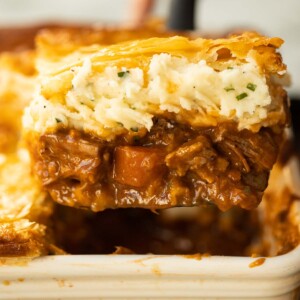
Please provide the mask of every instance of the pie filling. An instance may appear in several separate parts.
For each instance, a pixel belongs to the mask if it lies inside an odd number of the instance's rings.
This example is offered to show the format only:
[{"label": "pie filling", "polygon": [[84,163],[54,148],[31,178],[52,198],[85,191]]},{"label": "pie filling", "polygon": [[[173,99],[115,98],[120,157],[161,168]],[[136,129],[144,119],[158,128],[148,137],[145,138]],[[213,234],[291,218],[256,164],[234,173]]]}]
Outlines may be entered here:
[{"label": "pie filling", "polygon": [[246,129],[239,131],[233,122],[221,123],[214,127],[193,128],[162,118],[154,118],[154,124],[149,133],[146,129],[132,128],[126,133],[109,142],[73,129],[44,134],[39,138],[37,146],[33,150],[35,171],[54,200],[64,205],[100,211],[109,208],[141,207],[155,210],[176,206],[194,206],[209,202],[214,204],[224,211],[235,205],[248,210],[257,207],[268,184],[269,173],[277,157],[282,129],[262,128],[256,133]]}]

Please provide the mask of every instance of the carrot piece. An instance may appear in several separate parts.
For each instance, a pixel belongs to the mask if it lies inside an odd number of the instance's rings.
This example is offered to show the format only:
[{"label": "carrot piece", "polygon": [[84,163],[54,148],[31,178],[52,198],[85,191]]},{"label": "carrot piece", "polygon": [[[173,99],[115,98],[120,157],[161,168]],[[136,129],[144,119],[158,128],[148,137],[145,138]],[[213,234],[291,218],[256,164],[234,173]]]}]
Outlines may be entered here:
[{"label": "carrot piece", "polygon": [[159,176],[160,177],[164,167],[164,162],[162,154],[160,149],[154,148],[141,147],[127,146],[120,146],[116,147],[114,155],[114,169],[113,178],[119,183],[139,188],[141,187],[145,187]]}]

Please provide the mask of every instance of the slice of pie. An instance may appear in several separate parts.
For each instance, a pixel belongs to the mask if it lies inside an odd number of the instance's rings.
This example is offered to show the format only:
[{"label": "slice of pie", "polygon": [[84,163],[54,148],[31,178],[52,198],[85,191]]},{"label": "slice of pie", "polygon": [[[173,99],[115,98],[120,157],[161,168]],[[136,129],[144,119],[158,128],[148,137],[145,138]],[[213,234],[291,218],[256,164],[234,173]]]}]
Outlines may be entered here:
[{"label": "slice of pie", "polygon": [[54,200],[61,204],[99,211],[109,208],[139,207],[157,209],[178,206],[196,206],[207,202],[216,204],[223,211],[235,206],[253,210],[260,202],[264,191],[268,184],[269,173],[276,160],[288,118],[287,107],[287,95],[282,86],[286,68],[277,50],[283,43],[282,39],[264,37],[254,33],[245,33],[225,39],[202,39],[190,40],[184,37],[154,38],[127,42],[105,47],[96,45],[76,48],[72,53],[60,55],[43,41],[38,44],[37,67],[39,74],[39,83],[34,99],[26,110],[24,121],[26,135],[32,156],[34,173],[38,176]]}]

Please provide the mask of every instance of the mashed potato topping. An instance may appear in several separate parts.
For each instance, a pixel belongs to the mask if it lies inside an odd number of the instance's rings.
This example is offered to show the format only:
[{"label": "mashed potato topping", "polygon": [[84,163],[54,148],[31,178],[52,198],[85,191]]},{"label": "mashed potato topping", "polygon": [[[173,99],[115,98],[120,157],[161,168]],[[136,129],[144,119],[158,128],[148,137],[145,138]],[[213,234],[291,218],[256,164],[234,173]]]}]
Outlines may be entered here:
[{"label": "mashed potato topping", "polygon": [[[154,116],[166,115],[179,121],[194,126],[212,126],[221,121],[233,121],[237,123],[240,130],[245,128],[256,131],[266,124],[271,105],[273,111],[278,109],[270,95],[268,76],[251,51],[241,60],[230,60],[220,63],[217,67],[199,56],[195,59],[181,55],[175,55],[171,53],[161,52],[148,56],[147,67],[136,64],[107,63],[100,68],[95,68],[95,53],[82,55],[81,63],[72,65],[60,74],[50,76],[46,72],[40,76],[40,86],[36,93],[34,100],[26,111],[24,122],[26,127],[41,133],[60,127],[78,129],[93,133],[105,139],[112,139],[117,133],[134,128],[145,128],[149,131],[153,124],[152,120]],[[63,82],[70,82],[62,87],[57,88]],[[104,59],[114,56],[109,52]],[[51,90],[54,85],[54,91],[49,94],[46,89]],[[102,55],[107,50],[98,51]]]}]

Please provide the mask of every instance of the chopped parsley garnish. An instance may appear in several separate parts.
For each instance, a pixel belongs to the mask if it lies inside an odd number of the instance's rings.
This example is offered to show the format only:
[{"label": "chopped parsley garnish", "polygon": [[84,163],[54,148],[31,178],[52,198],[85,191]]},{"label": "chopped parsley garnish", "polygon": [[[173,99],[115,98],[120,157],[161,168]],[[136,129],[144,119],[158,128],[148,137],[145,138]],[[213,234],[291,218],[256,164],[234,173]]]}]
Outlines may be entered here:
[{"label": "chopped parsley garnish", "polygon": [[118,77],[121,78],[130,73],[128,70],[126,71],[122,71],[118,72]]},{"label": "chopped parsley garnish", "polygon": [[62,122],[59,118],[55,118],[55,119],[57,123],[61,123]]},{"label": "chopped parsley garnish", "polygon": [[130,130],[134,132],[138,132],[139,128],[138,130],[138,127],[131,127]]},{"label": "chopped parsley garnish", "polygon": [[250,91],[255,91],[257,86],[258,85],[256,85],[252,83],[248,83],[247,85],[247,89],[252,90]]},{"label": "chopped parsley garnish", "polygon": [[232,85],[229,86],[224,88],[224,89],[226,92],[233,91],[235,90]]},{"label": "chopped parsley garnish", "polygon": [[227,69],[231,69],[232,71],[233,67],[229,66],[228,66]]},{"label": "chopped parsley garnish", "polygon": [[133,140],[136,144],[140,139],[140,136],[133,136]]},{"label": "chopped parsley garnish", "polygon": [[119,122],[117,122],[118,125],[122,127],[124,126],[123,123]]},{"label": "chopped parsley garnish", "polygon": [[245,93],[242,93],[236,96],[236,99],[239,101],[247,97],[248,95],[248,94],[244,92]]}]

